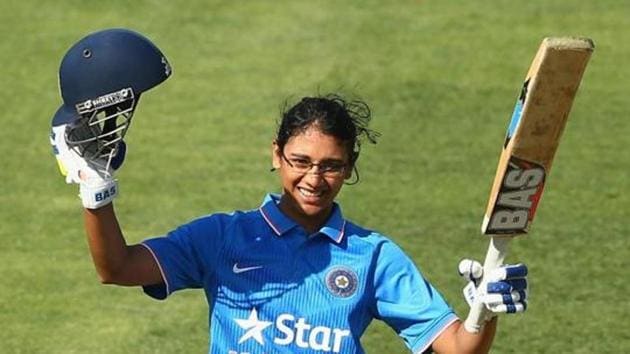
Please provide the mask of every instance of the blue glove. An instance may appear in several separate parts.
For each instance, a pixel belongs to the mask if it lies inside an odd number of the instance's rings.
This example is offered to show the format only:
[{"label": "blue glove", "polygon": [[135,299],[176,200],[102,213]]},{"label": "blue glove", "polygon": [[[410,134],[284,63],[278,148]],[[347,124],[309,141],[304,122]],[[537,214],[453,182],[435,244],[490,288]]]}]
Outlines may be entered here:
[{"label": "blue glove", "polygon": [[478,296],[483,303],[488,311],[487,319],[494,317],[498,313],[515,313],[524,312],[527,308],[527,292],[528,288],[527,279],[528,270],[526,265],[522,264],[510,265],[505,265],[499,268],[492,270],[486,277],[487,284],[485,288],[478,288],[483,276],[483,268],[479,262],[473,260],[465,259],[460,262],[458,269],[460,275],[469,281],[464,290],[464,295],[469,305],[472,305]]}]

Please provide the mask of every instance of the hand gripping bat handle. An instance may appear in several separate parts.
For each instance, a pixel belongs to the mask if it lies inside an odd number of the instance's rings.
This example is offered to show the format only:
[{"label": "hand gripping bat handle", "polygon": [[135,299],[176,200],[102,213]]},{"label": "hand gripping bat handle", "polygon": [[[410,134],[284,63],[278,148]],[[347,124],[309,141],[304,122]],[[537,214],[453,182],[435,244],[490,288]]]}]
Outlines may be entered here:
[{"label": "hand gripping bat handle", "polygon": [[[491,240],[489,246],[484,263],[484,277],[482,277],[479,288],[485,288],[487,284],[487,279],[486,274],[490,274],[491,271],[501,266],[507,253],[509,243],[512,237],[508,236],[491,236]],[[483,327],[488,310],[485,307],[479,296],[477,296],[464,323],[465,329],[470,333],[478,333]]]}]

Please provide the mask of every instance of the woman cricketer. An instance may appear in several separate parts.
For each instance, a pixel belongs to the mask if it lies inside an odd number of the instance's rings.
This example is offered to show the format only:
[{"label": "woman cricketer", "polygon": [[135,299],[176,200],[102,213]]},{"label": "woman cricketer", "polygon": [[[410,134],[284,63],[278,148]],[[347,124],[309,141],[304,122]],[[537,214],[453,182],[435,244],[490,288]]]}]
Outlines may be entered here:
[{"label": "woman cricketer", "polygon": [[[118,193],[118,183],[112,176],[124,159],[125,147],[122,140],[141,93],[165,80],[170,74],[170,67],[161,52],[145,38],[134,32],[123,30],[105,30],[84,38],[67,53],[60,68],[60,84],[64,104],[54,117],[51,142],[66,182],[79,184],[90,251],[102,283],[126,286],[142,286],[147,296],[162,300],[178,290],[192,288],[204,289],[209,304],[210,338],[209,353],[364,353],[360,339],[373,319],[382,320],[395,331],[413,353],[485,353],[489,351],[497,325],[496,312],[522,312],[526,306],[526,271],[523,265],[511,266],[518,279],[503,278],[492,284],[501,299],[500,303],[487,301],[487,322],[479,333],[469,333],[439,292],[429,283],[407,255],[385,235],[358,225],[345,218],[335,199],[344,184],[355,179],[361,141],[375,142],[377,134],[369,129],[370,111],[365,103],[333,95],[306,97],[284,111],[271,150],[271,164],[279,177],[281,193],[266,195],[257,209],[202,216],[171,231],[162,237],[148,239],[139,244],[127,245],[116,217],[112,201]],[[76,84],[93,77],[90,71],[94,65],[112,66],[120,82],[112,85],[92,79],[87,87]],[[119,41],[124,49],[95,65],[101,42]],[[465,275],[473,281],[481,276],[478,263],[467,261]],[[156,70],[141,74],[133,72],[134,62],[141,71],[154,64]],[[122,74],[116,64],[122,57],[130,75]],[[486,292],[476,288],[477,296],[487,296]],[[104,45],[105,52],[114,50],[112,45]],[[85,61],[87,70],[78,70]],[[110,68],[99,67],[99,74]]]}]

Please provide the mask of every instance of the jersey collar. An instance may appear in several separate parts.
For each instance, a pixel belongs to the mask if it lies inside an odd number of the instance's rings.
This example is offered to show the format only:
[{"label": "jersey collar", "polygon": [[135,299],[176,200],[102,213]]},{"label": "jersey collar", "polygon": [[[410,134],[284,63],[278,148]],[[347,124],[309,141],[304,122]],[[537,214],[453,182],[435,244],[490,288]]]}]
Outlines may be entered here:
[{"label": "jersey collar", "polygon": [[[280,196],[273,194],[267,194],[259,210],[264,219],[277,236],[281,236],[293,228],[297,226],[297,223],[284,214],[278,207]],[[342,241],[345,234],[346,221],[343,217],[341,209],[337,203],[334,203],[332,213],[326,224],[315,234],[321,234],[326,236],[338,244]]]}]

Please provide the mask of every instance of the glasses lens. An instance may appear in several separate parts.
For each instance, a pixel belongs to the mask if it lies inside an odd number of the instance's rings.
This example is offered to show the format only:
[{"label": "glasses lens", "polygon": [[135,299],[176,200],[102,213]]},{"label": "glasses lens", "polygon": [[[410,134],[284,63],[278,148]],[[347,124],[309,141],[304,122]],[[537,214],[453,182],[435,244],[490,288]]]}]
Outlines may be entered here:
[{"label": "glasses lens", "polygon": [[[338,163],[331,162],[329,163],[325,162],[317,164],[318,163],[313,163],[309,160],[304,158],[293,158],[289,159],[282,152],[282,156],[284,159],[293,170],[298,173],[307,173],[311,171],[314,173],[316,173],[328,176],[336,176],[342,174],[347,165]],[[315,171],[312,167],[316,167]]]}]

